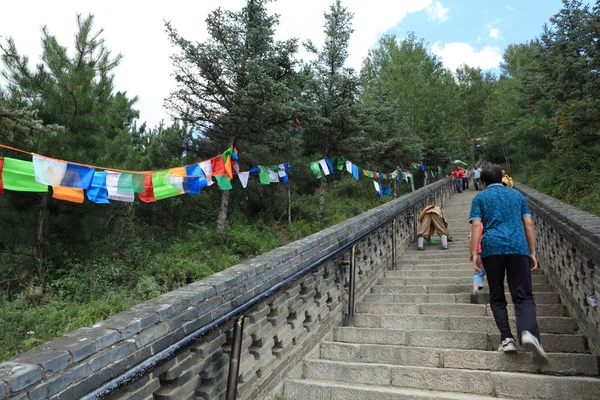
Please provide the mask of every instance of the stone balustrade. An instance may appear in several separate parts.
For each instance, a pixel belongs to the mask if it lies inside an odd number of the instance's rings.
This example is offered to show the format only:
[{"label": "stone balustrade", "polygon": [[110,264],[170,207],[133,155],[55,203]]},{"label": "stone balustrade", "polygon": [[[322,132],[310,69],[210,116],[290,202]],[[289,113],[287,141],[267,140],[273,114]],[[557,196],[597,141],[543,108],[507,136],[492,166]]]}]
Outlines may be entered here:
[{"label": "stone balustrade", "polygon": [[534,220],[537,237],[537,253],[539,263],[560,295],[562,301],[567,307],[570,313],[577,321],[582,332],[588,337],[589,343],[597,355],[600,350],[600,309],[589,306],[587,299],[591,295],[600,300],[600,217],[588,213],[520,184],[515,184],[515,188],[522,192],[528,201]]},{"label": "stone balustrade", "polygon": [[[139,305],[89,327],[83,328],[15,357],[11,361],[0,364],[0,399],[78,399],[166,349],[209,323],[225,315],[278,283],[381,225],[356,243],[356,295],[359,299],[392,264],[392,229],[396,229],[396,254],[415,240],[417,213],[427,204],[444,202],[452,193],[451,180],[445,179],[329,228]],[[247,399],[261,398],[274,391],[283,379],[334,326],[342,324],[347,315],[349,268],[345,261],[350,259],[350,247],[321,262],[308,273],[266,299],[245,313],[238,391],[238,398]],[[167,400],[198,399],[212,400],[224,398],[232,338],[232,323],[228,323],[177,352],[174,357],[137,380],[107,395],[111,399],[144,399]],[[573,272],[572,279],[579,277],[578,270]],[[596,257],[593,266],[599,265]],[[582,249],[579,254],[589,254]]]}]

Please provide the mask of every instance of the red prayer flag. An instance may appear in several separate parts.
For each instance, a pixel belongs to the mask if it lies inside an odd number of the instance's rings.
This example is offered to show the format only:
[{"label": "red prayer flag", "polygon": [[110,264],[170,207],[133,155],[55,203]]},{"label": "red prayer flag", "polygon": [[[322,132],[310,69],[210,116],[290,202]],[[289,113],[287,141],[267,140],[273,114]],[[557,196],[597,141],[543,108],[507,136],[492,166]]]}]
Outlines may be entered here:
[{"label": "red prayer flag", "polygon": [[209,161],[211,162],[212,174],[213,176],[222,175],[228,175],[227,171],[226,171],[222,156],[218,156],[213,158]]},{"label": "red prayer flag", "polygon": [[146,202],[155,202],[156,200],[154,194],[154,190],[152,180],[152,175],[150,174],[146,174],[145,177],[144,193],[138,193],[138,196],[141,201]]},{"label": "red prayer flag", "polygon": [[4,194],[4,187],[2,177],[2,173],[4,162],[4,158],[2,157],[0,157],[0,195]]}]

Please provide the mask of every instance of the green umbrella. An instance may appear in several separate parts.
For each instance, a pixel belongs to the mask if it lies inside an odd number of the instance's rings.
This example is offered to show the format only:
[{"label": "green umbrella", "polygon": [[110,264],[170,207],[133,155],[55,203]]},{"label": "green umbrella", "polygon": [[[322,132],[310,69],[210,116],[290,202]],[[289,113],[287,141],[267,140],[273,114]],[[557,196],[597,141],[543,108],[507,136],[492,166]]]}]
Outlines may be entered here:
[{"label": "green umbrella", "polygon": [[467,163],[461,160],[456,160],[451,163],[455,165],[461,164],[467,166],[465,165],[469,165]]}]

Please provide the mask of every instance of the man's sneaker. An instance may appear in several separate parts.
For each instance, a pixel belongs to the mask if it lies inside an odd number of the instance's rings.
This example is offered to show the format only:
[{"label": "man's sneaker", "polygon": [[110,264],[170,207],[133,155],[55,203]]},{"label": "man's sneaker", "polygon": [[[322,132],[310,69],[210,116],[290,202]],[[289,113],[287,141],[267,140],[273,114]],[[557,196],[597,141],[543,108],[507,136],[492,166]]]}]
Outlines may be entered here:
[{"label": "man's sneaker", "polygon": [[503,340],[499,346],[498,350],[507,353],[515,353],[517,350],[515,343],[513,338],[505,338],[507,339]]},{"label": "man's sneaker", "polygon": [[478,292],[474,290],[472,290],[470,297],[470,303],[473,304],[478,304]]},{"label": "man's sneaker", "polygon": [[544,365],[548,364],[548,360],[546,354],[541,346],[538,339],[528,331],[523,331],[521,337],[521,342],[524,349],[531,352],[532,356],[532,360],[534,364],[539,365]]}]

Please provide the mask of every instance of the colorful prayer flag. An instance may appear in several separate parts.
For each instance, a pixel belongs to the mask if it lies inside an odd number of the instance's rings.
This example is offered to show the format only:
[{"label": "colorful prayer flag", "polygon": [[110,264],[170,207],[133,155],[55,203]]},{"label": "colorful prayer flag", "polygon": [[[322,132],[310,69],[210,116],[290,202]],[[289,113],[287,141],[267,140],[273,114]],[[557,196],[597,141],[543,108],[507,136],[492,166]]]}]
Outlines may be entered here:
[{"label": "colorful prayer flag", "polygon": [[260,171],[259,176],[261,184],[268,185],[270,184],[270,177],[269,170],[264,167],[260,166]]},{"label": "colorful prayer flag", "polygon": [[216,175],[215,178],[221,190],[227,191],[232,189],[231,181],[229,179],[227,175]]},{"label": "colorful prayer flag", "polygon": [[330,173],[329,167],[327,162],[325,159],[321,159],[320,161],[319,159],[319,164],[321,167],[325,176],[329,175]]},{"label": "colorful prayer flag", "polygon": [[248,180],[250,172],[239,172],[238,175],[239,181],[240,179],[241,184],[244,189],[247,187]]},{"label": "colorful prayer flag", "polygon": [[321,170],[319,166],[320,163],[318,162],[312,162],[310,165],[310,167],[313,173],[316,175],[317,179],[321,179],[323,176]]},{"label": "colorful prayer flag", "polygon": [[48,192],[48,185],[38,183],[35,179],[35,171],[34,164],[31,162],[5,157],[4,160],[2,172],[2,178],[4,189],[9,190],[28,192]]},{"label": "colorful prayer flag", "polygon": [[2,173],[4,161],[4,158],[2,157],[0,157],[0,195],[4,194],[4,187],[2,177]]},{"label": "colorful prayer flag", "polygon": [[353,173],[353,163],[348,160],[346,160],[345,163],[345,167],[347,172],[351,174]]},{"label": "colorful prayer flag", "polygon": [[359,169],[357,165],[352,164],[352,173],[355,180],[358,180],[359,178]]},{"label": "colorful prayer flag", "polygon": [[270,170],[269,171],[270,183],[278,183],[279,181],[279,176],[277,172]]},{"label": "colorful prayer flag", "polygon": [[219,156],[215,157],[210,160],[211,168],[213,176],[222,175],[227,175],[227,171],[226,171],[222,156]]},{"label": "colorful prayer flag", "polygon": [[334,172],[334,167],[332,161],[328,156],[327,158],[326,156],[325,161],[327,164],[329,170],[332,175]]},{"label": "colorful prayer flag", "polygon": [[126,202],[134,202],[134,195],[133,191],[129,192],[125,192],[119,191],[119,181],[122,174],[119,172],[107,171],[106,184],[108,192],[108,199]]},{"label": "colorful prayer flag", "polygon": [[222,157],[224,165],[225,170],[230,181],[233,177],[232,157],[233,151],[233,150],[234,149],[230,148],[223,152]]},{"label": "colorful prayer flag", "polygon": [[61,186],[53,186],[53,198],[66,201],[77,203],[84,203],[84,193],[83,189],[74,188]]},{"label": "colorful prayer flag", "polygon": [[286,164],[280,164],[278,167],[278,174],[284,184],[287,184],[288,182],[288,175],[286,171]]},{"label": "colorful prayer flag", "polygon": [[214,182],[212,178],[212,169],[210,160],[206,161],[204,161],[198,164],[203,171],[205,176],[206,176],[207,186],[211,186]]},{"label": "colorful prayer flag", "polygon": [[344,169],[345,161],[343,157],[338,157],[337,160],[337,167],[336,165],[337,170],[342,171]]},{"label": "colorful prayer flag", "polygon": [[60,186],[67,187],[83,189],[88,189],[91,185],[95,170],[95,169],[89,167],[83,166],[67,163],[66,170]]},{"label": "colorful prayer flag", "polygon": [[35,155],[33,155],[33,162],[35,177],[35,179],[38,183],[53,186],[60,186],[62,180],[66,172],[67,164],[63,162]]},{"label": "colorful prayer flag", "polygon": [[373,180],[373,182],[376,192],[377,190],[378,196],[379,194],[380,196],[382,191],[381,186],[377,181]]},{"label": "colorful prayer flag", "polygon": [[166,177],[169,173],[168,169],[163,171],[157,171],[152,174],[152,183],[154,190],[154,196],[157,201],[168,198],[177,196],[180,194],[179,190],[171,185]]},{"label": "colorful prayer flag", "polygon": [[88,199],[92,202],[99,204],[110,204],[108,197],[108,192],[106,184],[107,174],[105,171],[95,171],[90,188],[86,192]]},{"label": "colorful prayer flag", "polygon": [[387,185],[383,191],[383,196],[389,196],[391,193],[391,185]]},{"label": "colorful prayer flag", "polygon": [[141,174],[137,174],[125,172],[120,174],[118,181],[117,188],[118,192],[127,193],[143,193],[145,190],[145,176]]},{"label": "colorful prayer flag", "polygon": [[183,188],[185,193],[188,194],[197,195],[201,193],[201,189],[208,186],[207,180],[202,171],[199,164],[195,164],[190,166],[185,167],[187,176],[183,180]]},{"label": "colorful prayer flag", "polygon": [[152,179],[152,173],[148,173],[144,175],[144,192],[142,193],[138,193],[138,196],[141,201],[146,202],[155,202],[156,200],[154,195],[154,191]]}]

